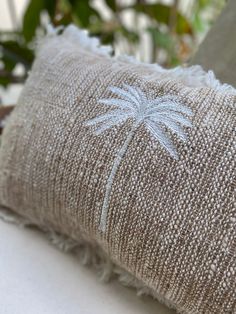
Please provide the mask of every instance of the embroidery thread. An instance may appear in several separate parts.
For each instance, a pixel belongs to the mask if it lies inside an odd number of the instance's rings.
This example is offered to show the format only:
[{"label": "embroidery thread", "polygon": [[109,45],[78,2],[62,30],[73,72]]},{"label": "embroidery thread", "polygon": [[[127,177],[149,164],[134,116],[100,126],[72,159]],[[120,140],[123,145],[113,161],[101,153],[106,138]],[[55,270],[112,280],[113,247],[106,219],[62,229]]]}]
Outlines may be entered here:
[{"label": "embroidery thread", "polygon": [[188,127],[192,127],[192,124],[188,117],[193,115],[192,110],[181,104],[177,95],[165,95],[153,99],[149,99],[140,88],[131,86],[123,83],[124,88],[115,87],[115,86],[108,88],[117,97],[115,98],[99,99],[99,103],[113,108],[106,113],[91,119],[84,124],[87,126],[96,126],[95,134],[98,135],[113,127],[124,123],[129,119],[133,119],[133,124],[129,133],[125,141],[119,151],[116,157],[107,181],[105,194],[100,221],[99,230],[104,232],[106,228],[106,222],[109,205],[110,196],[114,179],[120,164],[138,128],[142,124],[144,124],[150,133],[171,156],[177,160],[178,156],[176,149],[174,145],[166,133],[165,128],[169,129],[179,137],[183,141],[187,141],[187,135],[182,126]]}]

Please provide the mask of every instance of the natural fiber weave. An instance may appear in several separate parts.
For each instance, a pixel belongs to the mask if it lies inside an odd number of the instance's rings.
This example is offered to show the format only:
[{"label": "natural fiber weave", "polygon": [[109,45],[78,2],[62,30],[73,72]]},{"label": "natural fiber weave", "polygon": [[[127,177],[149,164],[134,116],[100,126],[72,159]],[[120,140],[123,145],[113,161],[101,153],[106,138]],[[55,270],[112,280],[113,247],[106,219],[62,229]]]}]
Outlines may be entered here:
[{"label": "natural fiber weave", "polygon": [[[116,59],[109,56],[104,48],[100,49],[98,43],[89,41],[86,36],[69,28],[61,35],[51,34],[44,40],[17,106],[12,113],[4,130],[0,152],[0,203],[37,223],[54,229],[75,239],[83,236],[90,242],[101,246],[114,262],[130,272],[159,295],[163,296],[181,313],[212,314],[236,313],[236,184],[235,161],[236,145],[236,98],[234,89],[215,80],[210,73],[197,77],[195,73],[196,68],[167,71],[122,59]],[[135,130],[122,156],[120,152],[132,128],[135,119],[130,118],[109,128],[100,134],[96,134],[96,117],[109,113],[110,107],[104,103],[114,99],[123,100],[110,90],[111,85],[126,91],[129,86],[143,93],[150,103],[166,94],[180,100],[184,114],[186,142],[175,135],[168,126],[160,123],[163,133],[159,138],[148,129],[147,117]],[[101,229],[101,215],[107,188],[111,181],[105,225]],[[121,157],[114,178],[108,180],[117,157]],[[117,118],[110,117],[105,123],[111,122]],[[181,115],[172,112],[172,119]]]}]

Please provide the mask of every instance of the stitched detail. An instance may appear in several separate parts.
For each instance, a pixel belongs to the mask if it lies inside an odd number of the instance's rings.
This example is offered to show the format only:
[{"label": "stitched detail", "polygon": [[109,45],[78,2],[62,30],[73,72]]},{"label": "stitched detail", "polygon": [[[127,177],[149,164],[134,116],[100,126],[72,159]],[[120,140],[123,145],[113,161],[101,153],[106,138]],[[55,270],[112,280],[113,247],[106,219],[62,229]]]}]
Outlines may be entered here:
[{"label": "stitched detail", "polygon": [[187,141],[187,135],[182,126],[192,127],[192,124],[188,118],[188,116],[192,116],[192,110],[181,104],[181,101],[177,95],[165,95],[152,99],[148,98],[140,88],[131,86],[123,83],[124,88],[123,88],[113,86],[108,89],[118,98],[99,99],[98,103],[111,107],[111,110],[86,122],[85,126],[95,126],[95,134],[99,135],[117,125],[124,123],[130,118],[134,121],[132,127],[124,143],[120,149],[114,161],[107,183],[100,221],[99,229],[104,232],[106,228],[106,221],[109,205],[109,201],[113,182],[117,171],[123,158],[127,151],[129,145],[135,135],[136,131],[141,124],[144,124],[151,134],[160,144],[174,159],[178,160],[178,154],[174,145],[165,131],[165,128],[167,128],[177,135],[182,141]]}]

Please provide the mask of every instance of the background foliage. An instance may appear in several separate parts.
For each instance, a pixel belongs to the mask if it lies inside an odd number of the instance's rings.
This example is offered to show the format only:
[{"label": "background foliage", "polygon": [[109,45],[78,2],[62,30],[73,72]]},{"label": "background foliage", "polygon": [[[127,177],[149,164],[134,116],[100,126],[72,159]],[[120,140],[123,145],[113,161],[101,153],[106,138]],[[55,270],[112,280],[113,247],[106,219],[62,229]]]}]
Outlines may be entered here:
[{"label": "background foliage", "polygon": [[[185,10],[180,0],[173,0],[170,5],[162,1],[153,1],[137,0],[133,1],[105,0],[90,1],[86,0],[30,0],[24,14],[21,26],[10,32],[0,31],[0,85],[5,87],[13,83],[23,83],[34,59],[34,45],[36,36],[41,36],[45,32],[44,27],[49,21],[55,26],[74,23],[83,28],[87,28],[91,34],[98,36],[103,44],[110,44],[118,48],[121,53],[134,54],[141,59],[144,59],[142,52],[147,42],[150,47],[148,57],[143,61],[156,62],[168,67],[186,62],[191,55],[201,36],[207,29],[224,4],[224,0],[201,0],[185,1]],[[9,0],[9,9],[14,20],[14,8],[12,0]],[[20,74],[15,71],[17,65],[21,64],[22,70]],[[104,14],[104,9],[109,14]]]}]

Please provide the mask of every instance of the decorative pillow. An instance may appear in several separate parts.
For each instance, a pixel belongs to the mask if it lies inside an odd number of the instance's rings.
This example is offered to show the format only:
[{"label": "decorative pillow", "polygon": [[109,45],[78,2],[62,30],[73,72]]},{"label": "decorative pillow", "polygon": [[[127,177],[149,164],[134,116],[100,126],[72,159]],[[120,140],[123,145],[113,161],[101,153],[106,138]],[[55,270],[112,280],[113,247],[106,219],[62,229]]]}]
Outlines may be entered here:
[{"label": "decorative pillow", "polygon": [[110,47],[100,46],[99,41],[70,25],[60,35],[52,29],[40,45],[37,57],[18,103],[10,117],[3,133],[0,151],[0,204],[24,216],[32,222],[69,236],[75,240],[83,238],[85,242],[99,246],[114,263],[135,276],[158,298],[167,302],[181,313],[212,314],[236,313],[236,195],[235,191],[236,143],[235,133],[236,119],[236,93],[234,88],[216,80],[212,72],[205,73],[199,66],[166,70],[159,66],[140,63],[129,57],[110,57]]}]

